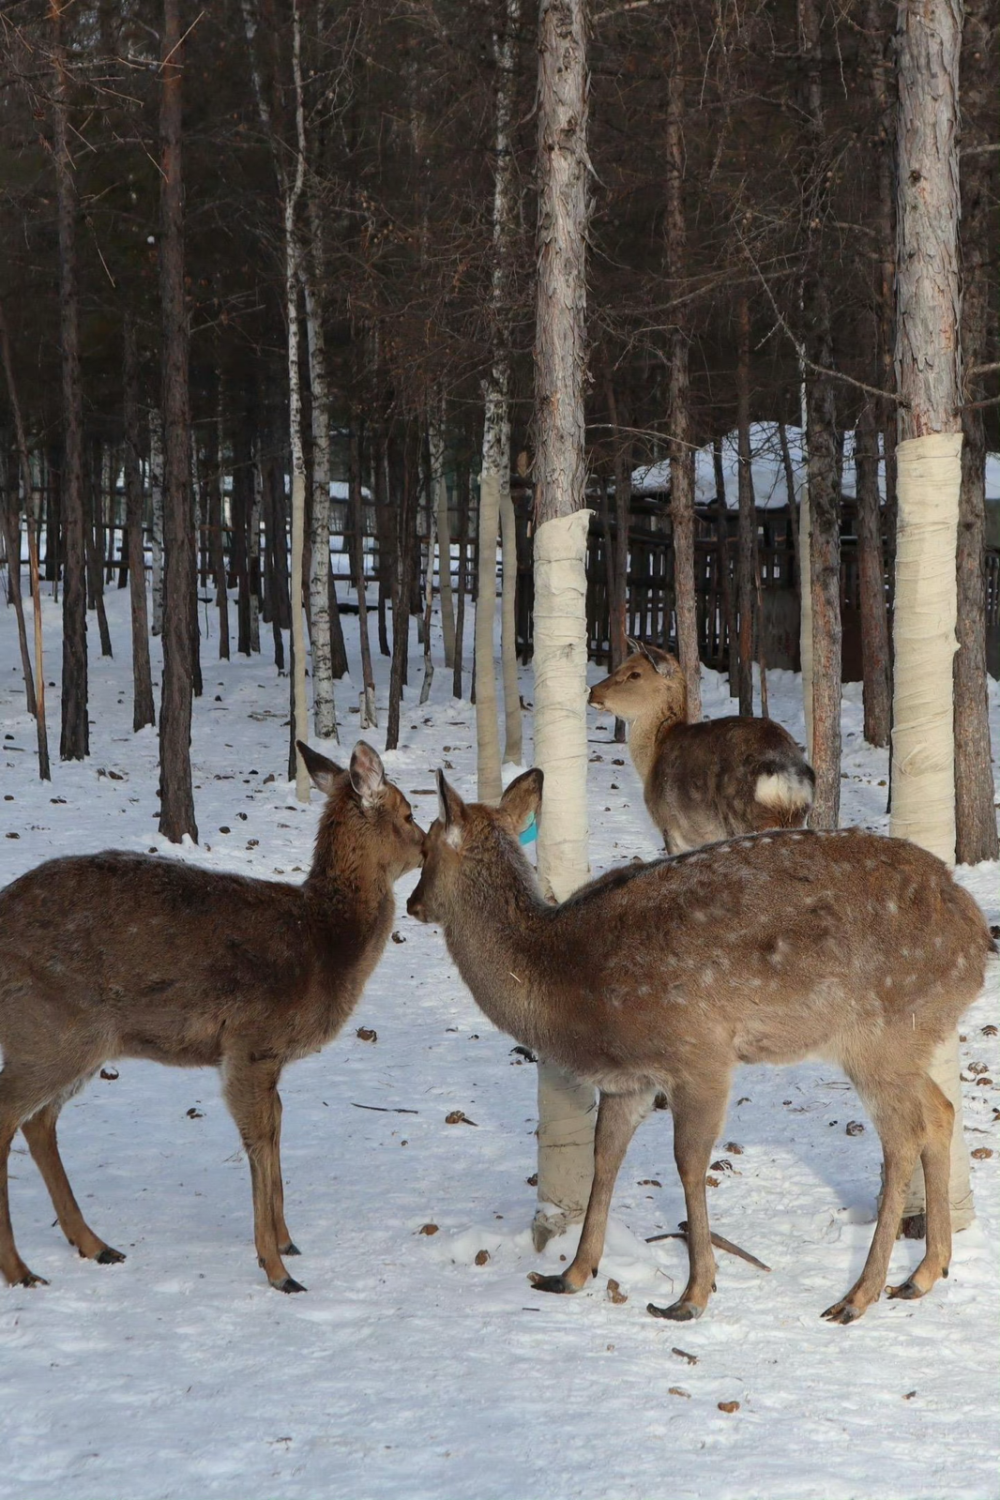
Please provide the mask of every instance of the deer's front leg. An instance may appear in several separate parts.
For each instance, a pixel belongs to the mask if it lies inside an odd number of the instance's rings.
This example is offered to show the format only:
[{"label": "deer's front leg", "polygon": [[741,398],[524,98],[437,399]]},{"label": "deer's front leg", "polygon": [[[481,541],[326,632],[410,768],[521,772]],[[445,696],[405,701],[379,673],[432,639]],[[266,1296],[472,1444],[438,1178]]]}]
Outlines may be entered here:
[{"label": "deer's front leg", "polygon": [[281,1067],[274,1059],[255,1059],[251,1052],[238,1057],[226,1058],[224,1096],[239,1130],[249,1161],[253,1196],[255,1241],[259,1262],[273,1287],[287,1293],[302,1292],[306,1288],[289,1275],[281,1259],[281,1247],[290,1243],[283,1215],[283,1196],[280,1171],[280,1137],[281,1105],[277,1090]]}]

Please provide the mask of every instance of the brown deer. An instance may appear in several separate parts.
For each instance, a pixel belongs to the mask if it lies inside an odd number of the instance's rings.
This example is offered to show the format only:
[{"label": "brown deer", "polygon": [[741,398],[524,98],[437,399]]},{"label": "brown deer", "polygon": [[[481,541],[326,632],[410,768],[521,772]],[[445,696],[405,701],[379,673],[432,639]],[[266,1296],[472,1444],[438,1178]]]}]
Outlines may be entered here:
[{"label": "brown deer", "polygon": [[629,752],[644,786],[644,800],[655,825],[661,830],[668,853],[677,854],[733,835],[803,825],[813,803],[815,774],[787,730],[770,719],[732,717],[687,724],[687,690],[677,658],[654,646],[632,640],[633,652],[618,669],[591,689],[588,702],[630,722]]},{"label": "brown deer", "polygon": [[465,804],[439,772],[440,811],[426,838],[423,872],[407,908],[418,919],[442,924],[449,951],[477,1003],[495,1025],[600,1090],[593,1185],[577,1253],[563,1274],[531,1277],[539,1290],[575,1293],[598,1271],[614,1183],[629,1142],[658,1091],[665,1091],[674,1118],[674,1153],[686,1201],[690,1266],[687,1286],[673,1306],[649,1310],[676,1321],[700,1317],[716,1282],[704,1182],[713,1146],[723,1129],[732,1074],[738,1063],[789,1063],[815,1055],[842,1067],[857,1089],[879,1132],[884,1154],[884,1188],[872,1245],[860,1279],[824,1316],[840,1324],[854,1321],[880,1296],[911,1170],[919,1156],[927,1185],[927,1237],[925,1258],[891,1296],[922,1297],[948,1269],[951,1239],[948,1186],[953,1107],[926,1072],[929,1057],[982,987],[990,935],[977,905],[936,857],[910,843],[852,830],[829,833],[782,831],[741,838],[680,856],[614,871],[584,886],[560,906],[545,903],[516,836],[540,807],[542,775],[535,769],[513,781],[497,808]]},{"label": "brown deer", "polygon": [[175,860],[117,851],[56,859],[37,867],[0,892],[0,1042],[4,1063],[0,1079],[0,1269],[10,1285],[39,1283],[16,1250],[9,1213],[7,1156],[19,1126],[50,1193],[61,1229],[81,1255],[106,1264],[125,1259],[86,1225],[57,1151],[56,1124],[61,1106],[109,1059],[136,1056],[178,1066],[217,1066],[222,1072],[224,1097],[238,1127],[250,1164],[257,1255],[273,1287],[289,1293],[305,1289],[287,1274],[281,1256],[298,1254],[285,1222],[279,1149],[281,1108],[277,1087],[284,1064],[323,1047],[344,1026],[384,948],[394,920],[393,881],[420,863],[423,836],[401,791],[387,780],[378,753],[359,741],[346,771],[299,743],[312,780],[326,796],[310,872],[301,886],[209,871]]}]

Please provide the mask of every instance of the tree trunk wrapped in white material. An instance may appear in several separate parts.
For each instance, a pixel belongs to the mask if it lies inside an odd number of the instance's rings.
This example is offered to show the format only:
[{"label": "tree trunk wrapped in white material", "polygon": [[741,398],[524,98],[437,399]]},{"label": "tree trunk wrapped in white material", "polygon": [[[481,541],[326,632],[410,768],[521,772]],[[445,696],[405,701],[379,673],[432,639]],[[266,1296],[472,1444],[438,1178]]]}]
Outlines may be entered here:
[{"label": "tree trunk wrapped in white material", "polygon": [[[587,86],[585,5],[582,0],[542,0],[539,23],[537,288],[535,366],[537,526],[534,541],[534,700],[535,762],[546,773],[538,847],[541,883],[560,901],[587,878],[586,725],[587,622],[585,574],[589,513],[584,507],[585,475],[584,387],[586,375]],[[583,1213],[593,1172],[594,1092],[543,1061],[539,1070],[538,1208],[532,1230],[538,1247]]]},{"label": "tree trunk wrapped in white material", "polygon": [[[959,56],[963,15],[959,0],[928,0],[922,5],[901,6],[898,39],[897,287],[896,362],[900,396],[897,457],[898,504],[894,644],[891,834],[909,838],[955,863],[953,659],[956,648],[956,560],[961,461],[958,244],[959,198],[957,137]],[[957,1036],[941,1046],[928,1071],[955,1108],[950,1190],[953,1229],[963,1228],[974,1216],[967,1151],[964,1143]],[[914,1231],[922,1230],[925,1186],[918,1165],[903,1210]]]}]

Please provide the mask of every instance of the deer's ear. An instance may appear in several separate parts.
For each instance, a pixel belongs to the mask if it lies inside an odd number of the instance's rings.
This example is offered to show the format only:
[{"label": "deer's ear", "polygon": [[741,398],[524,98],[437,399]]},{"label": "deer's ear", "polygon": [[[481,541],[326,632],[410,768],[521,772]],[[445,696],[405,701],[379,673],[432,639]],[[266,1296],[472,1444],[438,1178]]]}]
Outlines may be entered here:
[{"label": "deer's ear", "polygon": [[679,669],[679,664],[676,658],[666,651],[654,645],[644,643],[639,643],[639,648],[641,653],[658,674],[666,678],[672,678]]},{"label": "deer's ear", "polygon": [[297,739],[296,745],[312,781],[319,791],[327,795],[331,794],[336,779],[344,774],[343,768],[337,765],[302,741]]},{"label": "deer's ear", "polygon": [[448,842],[457,847],[461,840],[461,835],[466,816],[466,806],[461,797],[447,781],[443,772],[439,769],[436,774],[439,801],[438,810],[438,817],[444,829]]},{"label": "deer's ear", "polygon": [[626,642],[630,654],[644,654],[644,649],[642,643],[635,638],[627,637]]},{"label": "deer's ear", "polygon": [[516,837],[531,825],[532,818],[539,822],[542,802],[543,774],[539,768],[533,768],[516,778],[504,791],[498,809],[509,829]]},{"label": "deer's ear", "polygon": [[364,804],[368,804],[382,791],[386,783],[384,767],[379,755],[372,747],[362,740],[357,742],[351,757],[350,770],[350,778],[352,787]]}]

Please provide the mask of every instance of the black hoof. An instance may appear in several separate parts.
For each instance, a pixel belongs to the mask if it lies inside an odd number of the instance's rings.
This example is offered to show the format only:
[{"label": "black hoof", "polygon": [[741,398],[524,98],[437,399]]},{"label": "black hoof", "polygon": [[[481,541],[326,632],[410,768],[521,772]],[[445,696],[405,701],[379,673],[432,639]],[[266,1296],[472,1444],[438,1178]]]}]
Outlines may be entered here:
[{"label": "black hoof", "polygon": [[680,1301],[667,1307],[660,1307],[652,1303],[647,1305],[647,1312],[654,1317],[674,1321],[693,1321],[701,1317],[704,1309],[691,1302]]},{"label": "black hoof", "polygon": [[96,1263],[104,1265],[116,1264],[124,1262],[126,1258],[125,1254],[107,1245],[103,1250],[98,1253],[94,1258]]},{"label": "black hoof", "polygon": [[925,1292],[909,1277],[904,1283],[894,1287],[890,1286],[886,1290],[888,1299],[914,1300],[923,1296]]},{"label": "black hoof", "polygon": [[46,1286],[50,1285],[49,1280],[29,1271],[15,1284],[25,1287]]},{"label": "black hoof", "polygon": [[535,1290],[558,1294],[570,1294],[574,1293],[580,1289],[567,1282],[563,1275],[545,1275],[535,1272],[528,1274],[528,1279]]},{"label": "black hoof", "polygon": [[849,1303],[839,1303],[823,1311],[821,1316],[828,1321],[845,1326],[855,1321],[862,1316],[862,1310]]},{"label": "black hoof", "polygon": [[300,1256],[302,1252],[299,1249],[293,1242],[288,1243],[279,1247],[279,1251],[282,1256]]},{"label": "black hoof", "polygon": [[282,1292],[289,1294],[306,1292],[307,1288],[297,1281],[290,1277],[286,1276],[283,1280],[270,1283],[274,1288]]}]

